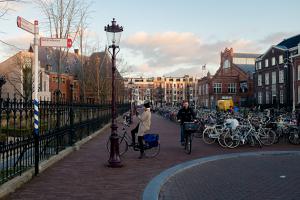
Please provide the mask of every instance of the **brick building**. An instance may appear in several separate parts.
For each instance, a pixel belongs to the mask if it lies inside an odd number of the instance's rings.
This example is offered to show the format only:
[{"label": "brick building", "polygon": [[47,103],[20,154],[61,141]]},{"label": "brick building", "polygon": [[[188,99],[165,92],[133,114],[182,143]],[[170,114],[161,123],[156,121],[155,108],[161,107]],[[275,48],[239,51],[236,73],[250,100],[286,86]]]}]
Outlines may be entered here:
[{"label": "brick building", "polygon": [[129,95],[132,89],[132,93],[131,97],[140,104],[147,100],[151,101],[155,105],[165,104],[170,105],[175,105],[182,102],[184,100],[188,100],[192,103],[197,102],[197,93],[196,88],[197,82],[195,77],[191,77],[187,75],[181,77],[163,77],[141,78],[143,77],[137,78],[125,78],[125,88],[127,88]]},{"label": "brick building", "polygon": [[276,45],[272,46],[262,55],[256,59],[255,84],[255,90],[256,103],[264,107],[271,107],[282,108],[280,107],[292,108],[293,104],[297,104],[299,100],[298,95],[298,90],[300,93],[300,88],[298,89],[299,84],[298,80],[300,80],[300,69],[298,69],[299,61],[300,35],[297,35],[284,40]]},{"label": "brick building", "polygon": [[[61,100],[65,102],[69,102],[71,99],[71,84],[73,87],[73,101],[77,102],[80,101],[80,85],[78,80],[72,75],[63,73],[59,75],[60,80],[60,84],[59,86],[61,94]],[[54,101],[56,100],[56,93],[58,86],[58,77],[57,73],[53,72],[48,72],[49,74],[49,86],[51,94],[51,100]]]},{"label": "brick building", "polygon": [[221,54],[221,59],[220,66],[216,73],[212,76],[209,74],[198,81],[198,97],[200,106],[206,107],[213,108],[217,105],[217,101],[223,99],[232,99],[235,105],[243,106],[247,106],[253,103],[253,92],[253,74],[255,70],[255,58],[259,56],[258,54],[240,53],[234,53],[232,48],[228,49],[226,48]]}]

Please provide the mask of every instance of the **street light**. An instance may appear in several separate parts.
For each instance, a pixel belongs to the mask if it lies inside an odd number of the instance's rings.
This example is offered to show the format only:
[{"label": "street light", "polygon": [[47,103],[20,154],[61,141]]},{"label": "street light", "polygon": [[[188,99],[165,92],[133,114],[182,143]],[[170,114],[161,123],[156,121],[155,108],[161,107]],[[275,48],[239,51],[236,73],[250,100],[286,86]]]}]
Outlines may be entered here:
[{"label": "street light", "polygon": [[293,98],[292,111],[295,112],[295,72],[292,58],[285,58],[284,61],[284,67],[287,68],[288,68],[288,64],[291,64],[292,68],[292,88],[293,86],[292,92]]},{"label": "street light", "polygon": [[[118,53],[120,49],[119,48],[119,44],[123,27],[116,24],[115,18],[114,17],[111,25],[108,25],[103,28],[106,32],[109,46],[108,50],[109,52],[112,56],[112,109],[111,107],[112,117],[111,134],[110,138],[111,146],[110,153],[110,157],[108,161],[108,166],[111,167],[122,167],[122,166],[119,153],[119,146],[117,128],[118,128],[115,121],[116,117],[116,100],[115,83],[116,61],[116,56]],[[109,50],[112,49],[112,52]],[[116,53],[116,49],[118,50]]]}]

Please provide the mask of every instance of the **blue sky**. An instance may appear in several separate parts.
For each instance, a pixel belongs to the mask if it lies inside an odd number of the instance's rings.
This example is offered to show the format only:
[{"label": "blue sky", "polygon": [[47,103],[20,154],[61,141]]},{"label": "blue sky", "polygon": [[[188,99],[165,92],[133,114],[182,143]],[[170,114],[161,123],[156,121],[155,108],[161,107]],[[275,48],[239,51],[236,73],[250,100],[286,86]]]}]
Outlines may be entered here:
[{"label": "blue sky", "polygon": [[[124,26],[124,32],[122,36],[120,56],[124,59],[129,67],[129,74],[150,76],[163,75],[181,75],[191,72],[199,74],[203,64],[207,64],[207,69],[213,72],[218,68],[220,52],[227,47],[233,47],[235,52],[245,52],[262,53],[272,45],[278,43],[283,39],[300,33],[299,21],[300,17],[300,0],[294,0],[282,1],[278,0],[266,1],[254,0],[250,1],[236,0],[223,1],[219,0],[187,0],[181,1],[163,0],[134,0],[100,1],[94,0],[89,16],[89,46],[95,46],[95,41],[99,41],[100,50],[104,48],[106,41],[106,37],[103,28],[114,16],[118,23]],[[2,27],[1,39],[25,49],[30,41],[31,35],[21,30],[16,27],[16,16],[20,15],[25,18],[31,20],[37,19],[42,23],[44,19],[36,5],[29,3],[15,6],[15,11],[6,16],[6,20],[0,20]],[[13,54],[16,50],[0,47],[1,61]]]}]

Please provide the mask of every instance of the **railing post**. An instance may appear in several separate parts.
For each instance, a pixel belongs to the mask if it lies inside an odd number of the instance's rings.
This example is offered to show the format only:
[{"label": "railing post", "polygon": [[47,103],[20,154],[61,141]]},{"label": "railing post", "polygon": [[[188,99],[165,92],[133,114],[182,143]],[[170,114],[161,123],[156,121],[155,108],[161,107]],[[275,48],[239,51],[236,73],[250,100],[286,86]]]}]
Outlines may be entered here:
[{"label": "railing post", "polygon": [[69,112],[70,118],[70,133],[69,142],[70,146],[73,146],[75,142],[75,135],[74,120],[74,114],[73,99],[73,86],[71,83],[70,88],[71,95],[70,100],[70,114]]}]

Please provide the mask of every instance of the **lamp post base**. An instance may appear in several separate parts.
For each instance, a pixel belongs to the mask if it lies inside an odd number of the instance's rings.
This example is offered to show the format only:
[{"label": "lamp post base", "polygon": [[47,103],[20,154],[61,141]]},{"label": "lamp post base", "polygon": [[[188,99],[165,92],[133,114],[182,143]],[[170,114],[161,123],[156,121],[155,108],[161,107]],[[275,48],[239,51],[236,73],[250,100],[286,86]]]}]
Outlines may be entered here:
[{"label": "lamp post base", "polygon": [[119,146],[118,144],[119,140],[118,142],[119,138],[118,135],[114,135],[114,134],[110,136],[111,147],[110,152],[110,158],[109,158],[107,166],[113,168],[118,168],[123,167],[123,163],[122,165],[121,160],[119,154]]}]

